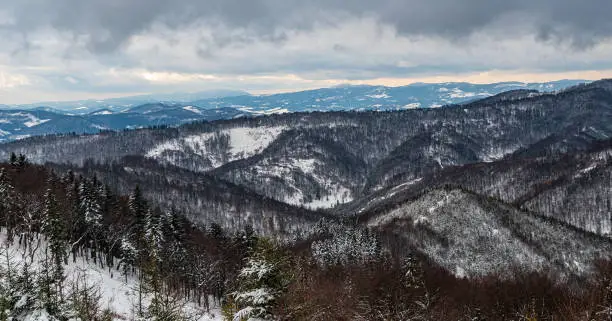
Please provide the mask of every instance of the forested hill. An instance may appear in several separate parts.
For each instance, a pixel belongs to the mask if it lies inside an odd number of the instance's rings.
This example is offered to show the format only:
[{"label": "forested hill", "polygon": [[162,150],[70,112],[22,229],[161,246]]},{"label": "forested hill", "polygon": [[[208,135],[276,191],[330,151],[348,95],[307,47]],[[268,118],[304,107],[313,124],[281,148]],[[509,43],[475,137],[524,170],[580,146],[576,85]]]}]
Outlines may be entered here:
[{"label": "forested hill", "polygon": [[317,223],[321,221],[336,221],[335,216],[294,206],[265,197],[245,188],[204,173],[194,172],[170,165],[160,165],[156,161],[138,156],[130,156],[111,164],[97,164],[89,163],[82,167],[67,165],[48,164],[49,167],[60,173],[70,172],[88,177],[95,177],[113,187],[123,194],[130,194],[135,186],[141,186],[143,197],[166,211],[178,211],[186,216],[192,222],[203,225],[215,224],[228,231],[243,231],[246,227],[261,235],[273,235],[288,239],[295,240],[308,237]]},{"label": "forested hill", "polygon": [[162,211],[144,198],[136,185],[128,195],[122,195],[93,176],[85,177],[68,171],[59,176],[47,168],[30,164],[23,160],[12,164],[0,163],[0,232],[3,260],[0,266],[0,296],[2,300],[2,317],[15,320],[99,320],[154,319],[166,317],[170,320],[186,320],[186,315],[190,315],[190,320],[211,320],[211,309],[218,306],[228,287],[232,285],[253,240],[253,229],[247,228],[241,232],[228,234],[218,225],[196,225],[178,211]]}]

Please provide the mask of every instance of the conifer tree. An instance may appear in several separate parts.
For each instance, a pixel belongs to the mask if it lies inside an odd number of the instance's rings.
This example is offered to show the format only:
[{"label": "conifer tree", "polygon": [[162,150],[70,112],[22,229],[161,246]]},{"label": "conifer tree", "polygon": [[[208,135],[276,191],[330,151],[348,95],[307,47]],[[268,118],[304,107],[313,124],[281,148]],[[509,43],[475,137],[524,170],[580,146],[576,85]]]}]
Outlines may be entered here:
[{"label": "conifer tree", "polygon": [[286,257],[279,246],[271,240],[263,238],[258,238],[245,265],[239,273],[239,286],[238,291],[234,292],[231,298],[238,309],[233,315],[233,321],[238,321],[258,319],[262,319],[266,320],[274,318],[271,311],[279,297],[289,283],[289,277],[285,271]]},{"label": "conifer tree", "polygon": [[145,283],[147,292],[151,293],[153,297],[149,308],[150,312],[154,315],[158,314],[161,310],[162,284],[160,266],[162,261],[161,254],[164,238],[162,227],[162,217],[158,211],[149,210],[146,215],[145,228],[145,240],[147,257],[143,259],[141,267],[142,271],[141,283]]},{"label": "conifer tree", "polygon": [[43,266],[45,273],[40,285],[43,300],[49,313],[53,314],[57,313],[63,301],[64,265],[66,260],[66,232],[64,222],[59,211],[58,204],[54,192],[54,186],[53,177],[49,181],[47,190],[45,194],[45,201],[43,215],[43,232],[47,237],[49,245],[45,250],[50,252],[50,256]]},{"label": "conifer tree", "polygon": [[9,160],[9,162],[12,166],[16,166],[17,164],[17,155],[13,152],[11,152]]},{"label": "conifer tree", "polygon": [[80,199],[79,204],[79,208],[82,218],[78,220],[83,225],[80,229],[82,235],[81,237],[86,239],[91,253],[91,258],[97,263],[97,259],[99,235],[102,227],[102,210],[97,192],[95,177],[90,184],[84,180],[79,187],[79,193]]},{"label": "conifer tree", "polygon": [[129,198],[129,208],[134,218],[134,228],[135,236],[138,240],[137,245],[140,246],[142,245],[142,241],[144,237],[144,231],[146,222],[147,206],[146,202],[143,197],[140,189],[137,185]]},{"label": "conifer tree", "polygon": [[0,169],[0,218],[2,221],[2,225],[6,226],[7,232],[7,237],[10,242],[13,238],[14,216],[15,205],[16,199],[14,188],[4,168]]},{"label": "conifer tree", "polygon": [[87,226],[88,229],[92,229],[96,230],[101,227],[102,215],[102,211],[101,207],[99,203],[99,198],[95,188],[95,184],[92,183],[91,186],[84,181],[80,185],[79,189],[80,193],[80,205],[82,212],[84,216],[84,222]]}]

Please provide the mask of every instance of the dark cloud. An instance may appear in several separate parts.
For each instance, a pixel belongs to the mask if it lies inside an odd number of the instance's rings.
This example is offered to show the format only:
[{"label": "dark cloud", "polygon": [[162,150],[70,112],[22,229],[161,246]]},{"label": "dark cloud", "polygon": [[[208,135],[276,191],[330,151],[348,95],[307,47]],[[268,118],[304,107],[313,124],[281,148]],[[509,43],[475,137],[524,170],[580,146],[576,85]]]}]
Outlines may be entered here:
[{"label": "dark cloud", "polygon": [[[612,35],[612,20],[608,17],[612,9],[612,0],[461,0],[294,0],[52,0],[0,0],[0,8],[6,8],[15,15],[16,23],[13,27],[25,32],[43,25],[51,25],[60,30],[89,36],[89,48],[95,52],[109,52],[115,50],[134,34],[150,28],[154,23],[162,23],[174,29],[201,19],[231,28],[242,28],[255,38],[270,41],[283,41],[282,30],[307,29],[316,24],[332,24],[349,16],[363,16],[374,17],[382,23],[394,26],[400,35],[434,35],[452,39],[466,36],[476,31],[483,30],[503,20],[505,25],[495,26],[512,34],[514,27],[512,23],[529,23],[535,37],[542,41],[569,41],[577,47],[590,45]],[[253,41],[249,38],[220,36],[218,42],[222,44],[228,41]]]}]

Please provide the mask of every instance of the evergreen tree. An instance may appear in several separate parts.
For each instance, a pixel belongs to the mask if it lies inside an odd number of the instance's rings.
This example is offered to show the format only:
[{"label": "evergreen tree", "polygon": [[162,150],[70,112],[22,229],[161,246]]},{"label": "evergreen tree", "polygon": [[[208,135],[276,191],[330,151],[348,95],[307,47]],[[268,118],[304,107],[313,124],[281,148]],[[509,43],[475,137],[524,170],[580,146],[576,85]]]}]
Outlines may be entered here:
[{"label": "evergreen tree", "polygon": [[99,242],[99,234],[101,233],[102,225],[102,210],[96,187],[95,177],[90,184],[85,179],[79,186],[79,194],[80,198],[79,203],[79,211],[82,216],[79,220],[83,227],[79,229],[83,235],[80,237],[85,239],[91,253],[91,257],[95,262],[99,262],[97,257]]},{"label": "evergreen tree", "polygon": [[122,237],[121,242],[120,251],[121,249],[121,260],[120,265],[124,276],[127,283],[128,276],[132,273],[131,272],[136,264],[139,251],[138,250],[132,241],[129,234]]},{"label": "evergreen tree", "polygon": [[94,229],[98,229],[101,227],[102,219],[102,211],[101,207],[99,203],[99,198],[93,186],[89,186],[85,181],[81,183],[79,188],[80,192],[80,205],[82,212],[84,216],[84,221],[88,228]]},{"label": "evergreen tree", "polygon": [[9,241],[12,241],[13,236],[14,220],[16,204],[16,198],[15,194],[14,187],[11,182],[5,169],[3,167],[0,171],[0,218],[2,221],[2,225],[6,227],[7,231],[7,237]]},{"label": "evergreen tree", "polygon": [[45,194],[45,201],[43,215],[43,232],[47,237],[49,245],[45,250],[50,252],[50,255],[43,265],[44,272],[42,280],[40,281],[41,293],[45,307],[50,314],[57,314],[63,301],[64,265],[66,262],[66,250],[67,246],[66,241],[66,229],[58,207],[57,199],[54,193],[54,188],[53,177],[49,181],[47,190]]},{"label": "evergreen tree", "polygon": [[146,288],[145,290],[153,296],[149,310],[152,315],[156,315],[163,309],[161,308],[162,286],[160,266],[162,261],[161,252],[164,239],[162,223],[162,217],[158,211],[149,210],[146,215],[145,230],[145,237],[146,251],[147,257],[142,259],[141,270],[141,277],[140,281]]},{"label": "evergreen tree", "polygon": [[[259,238],[256,242],[251,254],[247,260],[246,265],[239,273],[239,281],[238,290],[232,294],[232,301],[237,309],[233,314],[233,321],[238,321],[258,319],[270,320],[274,318],[271,311],[280,295],[281,295],[289,283],[289,278],[286,272],[286,267],[287,259],[281,248],[275,243],[269,239]],[[226,310],[232,310],[232,307],[226,307]]]},{"label": "evergreen tree", "polygon": [[136,187],[129,198],[129,208],[134,218],[134,227],[136,234],[135,236],[139,239],[138,245],[141,245],[141,241],[144,236],[144,232],[146,221],[147,208],[147,204],[143,197],[139,186]]},{"label": "evergreen tree", "polygon": [[17,155],[13,152],[11,152],[9,160],[9,162],[12,166],[16,166],[17,164]]}]

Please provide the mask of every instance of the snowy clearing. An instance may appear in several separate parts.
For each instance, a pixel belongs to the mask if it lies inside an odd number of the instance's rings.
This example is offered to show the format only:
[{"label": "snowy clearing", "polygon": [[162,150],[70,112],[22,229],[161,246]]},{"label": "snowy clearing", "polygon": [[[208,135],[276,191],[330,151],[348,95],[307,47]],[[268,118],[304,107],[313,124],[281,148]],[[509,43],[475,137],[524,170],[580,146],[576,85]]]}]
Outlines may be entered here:
[{"label": "snowy clearing", "polygon": [[[282,126],[276,127],[239,127],[226,129],[216,132],[193,135],[164,142],[156,146],[147,152],[145,156],[150,158],[159,159],[164,159],[172,164],[176,162],[172,159],[164,157],[165,152],[180,151],[184,152],[188,151],[198,156],[208,158],[212,164],[210,169],[216,168],[228,162],[249,157],[261,152],[273,142],[287,127]],[[229,145],[226,150],[212,149],[214,139],[225,136],[229,137]]]}]

